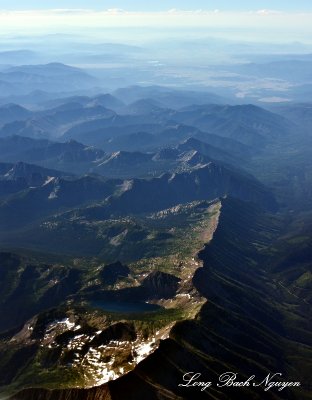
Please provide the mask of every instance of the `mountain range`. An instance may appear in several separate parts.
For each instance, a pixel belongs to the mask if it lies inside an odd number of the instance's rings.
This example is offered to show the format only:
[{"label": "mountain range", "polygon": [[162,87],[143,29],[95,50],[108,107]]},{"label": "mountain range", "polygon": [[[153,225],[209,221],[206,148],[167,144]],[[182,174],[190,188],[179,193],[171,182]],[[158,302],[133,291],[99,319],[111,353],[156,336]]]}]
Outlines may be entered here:
[{"label": "mountain range", "polygon": [[53,92],[58,88],[69,91],[96,86],[97,80],[80,69],[59,63],[48,63],[50,64],[39,65],[22,65],[9,67],[0,71],[0,80],[5,86],[1,96],[17,95],[15,94],[23,95],[35,90],[44,90],[48,92]]},{"label": "mountain range", "polygon": [[[290,103],[263,108],[252,104],[235,104],[210,92],[155,86],[131,86],[109,92],[94,88],[98,82],[81,69],[55,63],[35,66],[3,66],[0,73],[7,88],[16,85],[11,96],[24,101],[0,105],[0,397],[11,400],[118,399],[168,399],[255,400],[310,399],[311,319],[311,204],[312,196],[310,115],[309,104]],[[300,381],[302,386],[265,390],[265,385],[219,388],[217,384],[220,374],[234,370],[242,382],[254,375],[253,380],[260,383],[270,373],[280,372],[287,381]],[[203,380],[214,382],[210,388],[180,386],[189,371],[198,371]],[[75,90],[80,81],[82,90]],[[132,54],[141,50],[129,49]]]},{"label": "mountain range", "polygon": [[135,152],[119,151],[111,153],[105,153],[103,150],[81,144],[73,140],[64,143],[48,141],[44,139],[35,139],[18,136],[8,136],[10,137],[0,138],[1,149],[0,150],[0,156],[3,161],[34,163],[47,168],[53,168],[75,174],[80,173],[95,173],[109,177],[113,177],[156,176],[169,170],[176,170],[187,169],[195,165],[206,163],[212,160],[215,160],[229,164],[239,165],[239,160],[237,155],[232,155],[218,148],[202,142],[196,139],[191,138],[175,146],[164,148],[156,152],[142,153],[144,152]]}]

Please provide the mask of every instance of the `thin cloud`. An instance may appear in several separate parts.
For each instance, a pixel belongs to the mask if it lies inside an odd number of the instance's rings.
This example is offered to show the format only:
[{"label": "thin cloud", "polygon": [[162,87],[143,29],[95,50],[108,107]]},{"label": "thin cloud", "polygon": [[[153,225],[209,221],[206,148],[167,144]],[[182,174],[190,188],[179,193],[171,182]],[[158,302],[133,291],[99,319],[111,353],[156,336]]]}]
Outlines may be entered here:
[{"label": "thin cloud", "polygon": [[260,9],[262,10],[258,10],[257,9],[256,14],[264,16],[275,15],[284,14],[281,11],[265,9]]},{"label": "thin cloud", "polygon": [[243,12],[211,10],[184,10],[174,9],[158,12],[139,12],[129,11],[117,8],[99,11],[84,9],[60,9],[24,11],[0,11],[0,32],[4,33],[11,32],[17,32],[21,33],[34,31],[38,32],[65,31],[76,29],[125,27],[164,28],[206,28],[210,30],[232,29],[261,32],[270,30],[274,32],[302,32],[309,42],[312,32],[311,21],[312,13],[300,13],[280,12],[267,9]]}]

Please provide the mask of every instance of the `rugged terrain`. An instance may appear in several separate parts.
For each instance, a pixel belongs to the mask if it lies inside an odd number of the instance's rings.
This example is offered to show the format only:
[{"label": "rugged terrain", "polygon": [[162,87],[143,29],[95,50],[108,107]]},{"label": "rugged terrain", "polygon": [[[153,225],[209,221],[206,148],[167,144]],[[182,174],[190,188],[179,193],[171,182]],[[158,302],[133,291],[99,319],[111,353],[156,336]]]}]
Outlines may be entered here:
[{"label": "rugged terrain", "polygon": [[[0,107],[0,370],[0,398],[26,400],[125,399],[175,399],[310,399],[311,342],[311,198],[309,108],[305,105],[289,105],[269,110],[250,104],[237,105],[221,104],[221,98],[213,97],[215,105],[208,101],[212,94],[194,96],[194,92],[177,92],[157,87],[131,87],[108,94],[55,97],[34,108],[11,104]],[[259,383],[270,373],[282,373],[284,381],[301,381],[300,388],[270,389],[254,386],[217,388],[218,376],[227,371],[236,372],[242,381],[251,376]],[[49,85],[56,73],[62,81],[70,71],[74,74],[68,85],[75,85],[76,77],[92,84],[88,75],[55,64],[36,68],[39,75],[47,69],[42,84]],[[214,382],[208,389],[182,386],[184,373],[199,372],[202,380]],[[34,78],[26,67],[2,72],[6,76]]]}]

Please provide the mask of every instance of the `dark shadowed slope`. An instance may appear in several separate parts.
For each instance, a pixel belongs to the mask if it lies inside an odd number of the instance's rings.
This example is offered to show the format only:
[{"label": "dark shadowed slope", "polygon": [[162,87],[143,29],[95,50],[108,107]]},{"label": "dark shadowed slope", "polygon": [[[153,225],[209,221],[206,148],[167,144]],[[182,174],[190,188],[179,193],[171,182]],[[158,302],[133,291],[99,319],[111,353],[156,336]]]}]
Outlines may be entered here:
[{"label": "dark shadowed slope", "polygon": [[[231,400],[237,396],[244,400],[309,399],[309,363],[311,351],[311,338],[309,317],[310,309],[295,296],[289,294],[287,287],[280,287],[276,275],[265,267],[272,259],[267,250],[278,235],[280,226],[278,220],[267,217],[256,208],[236,200],[228,199],[223,201],[218,227],[212,241],[199,255],[205,265],[196,271],[193,280],[195,285],[208,301],[201,309],[196,319],[192,321],[183,321],[176,324],[167,340],[161,342],[159,349],[137,366],[134,371],[121,378],[100,387],[85,391],[73,390],[57,390],[52,392],[36,389],[25,390],[11,398],[15,400],[60,399],[97,399],[107,396],[108,390],[112,399],[123,399],[127,392],[127,399],[206,399]],[[265,387],[217,388],[218,375],[226,371],[236,371],[242,381],[255,374],[255,381],[259,383],[270,373],[281,372],[285,380],[301,381],[302,388],[289,388],[279,391],[275,388],[265,391]],[[190,371],[200,372],[202,380],[214,382],[213,386],[202,391],[197,387],[188,388],[179,386],[183,381],[183,375]]]}]

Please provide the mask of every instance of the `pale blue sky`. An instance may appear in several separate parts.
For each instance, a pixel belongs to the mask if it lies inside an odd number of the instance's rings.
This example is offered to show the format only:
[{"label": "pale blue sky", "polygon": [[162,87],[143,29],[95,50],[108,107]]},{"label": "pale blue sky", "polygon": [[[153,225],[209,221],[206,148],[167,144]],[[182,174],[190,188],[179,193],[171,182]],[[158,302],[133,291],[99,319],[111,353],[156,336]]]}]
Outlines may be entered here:
[{"label": "pale blue sky", "polygon": [[[295,1],[279,0],[264,0],[260,1],[244,0],[158,0],[153,2],[146,0],[43,0],[39,1],[29,0],[0,0],[0,35],[18,34],[67,33],[89,33],[92,29],[121,28],[133,28],[158,29],[159,33],[168,28],[172,30],[177,29],[206,29],[206,34],[231,39],[277,41],[302,41],[310,44],[312,40],[312,0],[299,0]],[[129,39],[128,32],[122,40]],[[148,39],[145,35],[139,40]]]},{"label": "pale blue sky", "polygon": [[167,10],[172,8],[183,9],[202,9],[239,10],[247,10],[270,9],[289,11],[312,11],[312,0],[306,0],[289,1],[285,0],[264,0],[260,1],[246,0],[165,0],[150,1],[146,0],[119,0],[115,1],[105,0],[45,0],[41,1],[29,0],[0,0],[0,9],[15,9],[24,10],[28,9],[67,8],[91,8],[99,10],[110,8],[120,8],[131,11],[156,11]]}]

